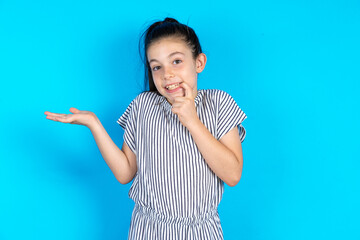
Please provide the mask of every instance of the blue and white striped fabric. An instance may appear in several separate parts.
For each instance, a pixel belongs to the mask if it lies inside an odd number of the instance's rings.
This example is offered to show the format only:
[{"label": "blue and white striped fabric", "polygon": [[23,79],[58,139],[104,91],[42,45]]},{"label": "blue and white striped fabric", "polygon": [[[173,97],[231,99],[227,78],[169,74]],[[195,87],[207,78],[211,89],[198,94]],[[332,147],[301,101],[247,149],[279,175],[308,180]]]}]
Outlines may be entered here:
[{"label": "blue and white striped fabric", "polygon": [[[136,155],[138,170],[128,194],[135,202],[129,233],[129,239],[185,239],[189,240],[196,239],[224,239],[217,209],[222,197],[224,189],[224,183],[212,171],[206,163],[187,129],[181,123],[176,115],[172,113],[171,106],[164,97],[152,92],[144,92],[137,96],[131,103],[117,122],[125,129],[124,140],[130,148]],[[240,109],[232,97],[224,91],[218,90],[199,90],[195,100],[196,107],[199,118],[216,139],[220,139],[233,128],[238,126],[241,142],[245,137],[246,133],[245,129],[241,124],[246,117],[245,113]]]}]

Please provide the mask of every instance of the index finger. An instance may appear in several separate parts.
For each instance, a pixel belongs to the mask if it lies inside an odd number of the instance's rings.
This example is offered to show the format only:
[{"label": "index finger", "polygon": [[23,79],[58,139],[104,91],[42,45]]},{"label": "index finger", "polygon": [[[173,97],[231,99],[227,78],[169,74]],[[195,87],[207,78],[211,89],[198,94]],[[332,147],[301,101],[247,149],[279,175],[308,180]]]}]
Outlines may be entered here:
[{"label": "index finger", "polygon": [[183,88],[185,93],[185,97],[188,98],[194,99],[196,97],[194,96],[193,95],[193,90],[187,83],[183,82],[182,81],[181,85]]}]

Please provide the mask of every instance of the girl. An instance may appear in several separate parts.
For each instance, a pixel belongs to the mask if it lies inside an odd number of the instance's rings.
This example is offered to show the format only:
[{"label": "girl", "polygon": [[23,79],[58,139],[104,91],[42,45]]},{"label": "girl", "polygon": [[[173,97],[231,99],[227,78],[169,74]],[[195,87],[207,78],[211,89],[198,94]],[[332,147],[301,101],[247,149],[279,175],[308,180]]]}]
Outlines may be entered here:
[{"label": "girl", "polygon": [[230,186],[234,186],[239,182],[242,172],[243,160],[241,144],[245,137],[245,130],[241,123],[247,117],[229,94],[219,90],[197,90],[197,75],[204,70],[206,63],[206,56],[202,51],[199,41],[193,29],[171,18],[167,18],[163,21],[155,22],[146,31],[144,44],[145,54],[145,77],[148,78],[150,91],[144,92],[137,96],[130,104],[123,115],[117,121],[124,130],[124,142],[121,151],[113,142],[94,113],[70,107],[71,114],[60,114],[45,112],[47,119],[67,123],[86,125],[91,131],[104,159],[119,182],[125,184],[133,180],[129,194],[135,203],[129,233],[129,239],[224,239],[217,209],[224,190],[224,182]]}]

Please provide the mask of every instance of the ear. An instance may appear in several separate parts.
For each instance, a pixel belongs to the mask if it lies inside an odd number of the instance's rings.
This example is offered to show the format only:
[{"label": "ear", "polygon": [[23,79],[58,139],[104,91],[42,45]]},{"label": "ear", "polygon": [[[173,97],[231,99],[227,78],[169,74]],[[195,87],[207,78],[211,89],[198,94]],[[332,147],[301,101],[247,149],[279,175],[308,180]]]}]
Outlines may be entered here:
[{"label": "ear", "polygon": [[200,53],[196,59],[196,72],[199,73],[203,71],[205,67],[207,59],[206,55],[204,53]]}]

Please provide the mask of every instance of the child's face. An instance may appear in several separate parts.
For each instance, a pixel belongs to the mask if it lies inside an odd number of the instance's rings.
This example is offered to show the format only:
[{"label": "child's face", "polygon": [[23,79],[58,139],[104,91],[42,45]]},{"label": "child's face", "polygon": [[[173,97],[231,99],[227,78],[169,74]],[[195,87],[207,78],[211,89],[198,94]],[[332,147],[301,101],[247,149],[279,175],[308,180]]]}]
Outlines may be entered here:
[{"label": "child's face", "polygon": [[179,84],[184,82],[188,84],[192,92],[191,94],[194,98],[197,94],[197,74],[201,72],[204,69],[206,61],[206,56],[202,53],[194,60],[191,50],[182,39],[170,38],[161,39],[151,44],[147,51],[147,55],[152,73],[154,83],[159,93],[165,97],[172,104],[176,97],[185,97],[185,90]]}]

